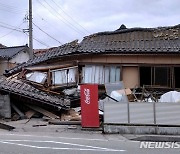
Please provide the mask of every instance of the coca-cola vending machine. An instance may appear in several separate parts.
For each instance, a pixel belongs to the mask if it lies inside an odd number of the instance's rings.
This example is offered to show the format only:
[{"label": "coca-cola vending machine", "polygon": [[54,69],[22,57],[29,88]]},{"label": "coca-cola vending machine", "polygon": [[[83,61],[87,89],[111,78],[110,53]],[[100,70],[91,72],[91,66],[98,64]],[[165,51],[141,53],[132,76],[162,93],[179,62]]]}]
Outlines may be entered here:
[{"label": "coca-cola vending machine", "polygon": [[82,127],[99,127],[99,118],[98,101],[98,85],[96,84],[85,84],[80,86],[81,96],[81,123]]}]

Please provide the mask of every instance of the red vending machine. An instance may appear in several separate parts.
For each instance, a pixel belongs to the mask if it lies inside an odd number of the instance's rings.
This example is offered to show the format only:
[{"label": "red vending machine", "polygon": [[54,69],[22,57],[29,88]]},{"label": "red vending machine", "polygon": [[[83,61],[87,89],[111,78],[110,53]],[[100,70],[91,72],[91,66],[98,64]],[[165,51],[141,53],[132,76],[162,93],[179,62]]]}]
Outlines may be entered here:
[{"label": "red vending machine", "polygon": [[92,127],[90,128],[97,127],[95,128],[99,127],[99,118],[98,101],[98,85],[96,84],[83,84],[85,85],[81,85],[80,89],[81,93],[81,123],[82,127]]}]

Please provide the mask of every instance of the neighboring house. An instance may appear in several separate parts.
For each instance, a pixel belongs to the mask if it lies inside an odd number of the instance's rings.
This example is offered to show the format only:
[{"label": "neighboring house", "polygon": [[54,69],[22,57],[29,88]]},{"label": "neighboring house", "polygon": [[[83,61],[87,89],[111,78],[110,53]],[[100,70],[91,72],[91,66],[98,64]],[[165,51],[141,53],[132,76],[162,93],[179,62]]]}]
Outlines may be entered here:
[{"label": "neighboring house", "polygon": [[4,45],[0,43],[0,48],[5,48],[7,46],[4,46]]},{"label": "neighboring house", "polygon": [[[21,76],[22,77],[45,85],[52,90],[58,87],[67,85],[83,83],[96,83],[100,84],[117,82],[123,80],[126,88],[134,88],[135,86],[139,87],[145,85],[159,86],[161,87],[180,88],[180,25],[169,27],[147,28],[126,28],[123,24],[118,30],[114,31],[97,33],[86,37],[79,43],[76,41],[54,48],[49,52],[47,52],[41,56],[36,57],[32,60],[30,60],[26,63],[6,71],[5,75],[9,76],[22,71]],[[35,78],[39,75],[39,79]]]},{"label": "neighboring house", "polygon": [[19,46],[9,47],[1,47],[0,50],[0,75],[2,75],[3,74],[5,70],[12,68],[15,66],[28,61],[30,57],[29,56],[29,49],[27,45],[23,46]]}]

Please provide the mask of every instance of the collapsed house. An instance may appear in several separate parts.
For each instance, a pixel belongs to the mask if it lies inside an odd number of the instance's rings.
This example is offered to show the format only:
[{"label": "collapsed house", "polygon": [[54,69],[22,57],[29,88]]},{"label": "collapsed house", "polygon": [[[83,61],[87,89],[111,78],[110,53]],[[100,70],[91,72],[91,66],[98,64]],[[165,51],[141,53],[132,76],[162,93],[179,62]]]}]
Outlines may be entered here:
[{"label": "collapsed house", "polygon": [[71,107],[75,107],[79,106],[79,90],[78,85],[85,84],[91,84],[95,83],[101,85],[123,81],[124,83],[124,88],[134,88],[146,86],[162,89],[171,89],[180,88],[180,37],[180,25],[169,27],[147,28],[127,28],[123,25],[118,29],[114,31],[96,33],[86,37],[79,43],[77,40],[51,49],[43,54],[34,58],[11,69],[5,71],[4,75],[9,78],[5,80],[1,81],[0,91],[8,93],[18,100],[23,97],[27,98],[20,101],[30,102],[30,100],[48,108],[49,107],[68,109]]}]

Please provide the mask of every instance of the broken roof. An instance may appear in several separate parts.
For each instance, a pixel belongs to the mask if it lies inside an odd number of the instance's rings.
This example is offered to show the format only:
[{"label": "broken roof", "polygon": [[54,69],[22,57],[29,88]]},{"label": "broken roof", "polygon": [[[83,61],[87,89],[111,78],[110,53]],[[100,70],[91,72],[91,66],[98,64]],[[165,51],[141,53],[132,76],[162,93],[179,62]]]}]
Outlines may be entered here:
[{"label": "broken roof", "polygon": [[114,31],[105,32],[101,32],[85,37],[83,41],[80,44],[80,50],[87,52],[96,53],[103,53],[107,54],[111,53],[120,54],[175,54],[180,53],[180,25],[176,25],[176,26],[169,27],[147,28],[127,28],[123,26],[118,29]]},{"label": "broken roof", "polygon": [[77,40],[52,49],[53,50],[49,51],[42,55],[34,58],[33,60],[30,60],[26,63],[19,65],[13,69],[7,70],[4,75],[9,76],[22,70],[23,67],[31,66],[57,58],[64,57],[68,55],[95,54],[180,54],[180,24],[178,25],[169,27],[147,28],[126,28],[125,26],[121,26],[118,30],[106,32],[101,32],[85,37],[82,42],[78,44]]},{"label": "broken roof", "polygon": [[59,110],[60,109],[68,109],[70,106],[70,101],[69,99],[65,99],[60,96],[52,95],[36,88],[32,86],[31,85],[26,83],[21,80],[18,80],[14,78],[10,79],[8,79],[0,80],[0,91],[3,92],[7,92],[11,94],[13,94],[18,96],[23,97],[32,101],[32,100],[36,102],[40,102],[42,105],[45,104],[55,108]]},{"label": "broken roof", "polygon": [[54,59],[67,55],[74,53],[77,51],[78,45],[77,40],[74,41],[55,48],[52,48],[43,54],[43,55],[35,57],[34,59],[30,59],[28,62],[20,64],[13,68],[9,70],[5,70],[5,74],[3,75],[8,76],[9,76],[22,70],[23,67],[32,66],[38,64],[42,62],[46,62],[46,61]]},{"label": "broken roof", "polygon": [[20,52],[25,51],[27,51],[28,47],[27,45],[23,46],[19,46],[9,47],[4,47],[0,48],[0,57],[6,59],[11,59],[12,58]]},{"label": "broken roof", "polygon": [[40,49],[33,49],[33,52],[36,57],[39,56],[40,56],[46,53],[47,52],[53,51],[54,48],[58,48],[56,47],[50,47],[52,48]]}]

